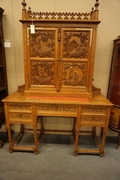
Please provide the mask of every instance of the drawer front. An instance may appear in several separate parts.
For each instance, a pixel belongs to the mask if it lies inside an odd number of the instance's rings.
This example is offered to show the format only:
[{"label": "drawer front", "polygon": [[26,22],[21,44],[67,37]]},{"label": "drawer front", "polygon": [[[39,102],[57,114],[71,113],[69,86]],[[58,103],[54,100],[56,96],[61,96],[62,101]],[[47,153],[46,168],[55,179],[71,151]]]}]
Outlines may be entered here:
[{"label": "drawer front", "polygon": [[41,114],[45,115],[43,114],[48,115],[54,115],[67,116],[65,115],[69,116],[67,115],[72,116],[77,116],[77,106],[63,105],[50,104],[52,105],[39,104],[41,105],[38,105],[37,109],[37,113],[41,115]]},{"label": "drawer front", "polygon": [[106,114],[107,107],[106,109],[106,107],[96,106],[83,106],[82,109],[82,113],[88,113],[101,114]]},{"label": "drawer front", "polygon": [[85,125],[84,126],[86,125],[93,126],[104,126],[105,124],[106,116],[98,115],[82,115],[81,118],[81,125]]},{"label": "drawer front", "polygon": [[28,113],[19,113],[15,112],[17,113],[11,112],[9,114],[9,122],[14,123],[23,123],[23,124],[27,123],[31,123],[32,121],[32,114]]},{"label": "drawer front", "polygon": [[9,111],[13,111],[11,112],[17,111],[21,112],[25,111],[30,112],[32,111],[32,106],[28,104],[22,104],[20,103],[16,104],[18,103],[14,104],[16,103],[12,104],[13,103],[9,104]]}]

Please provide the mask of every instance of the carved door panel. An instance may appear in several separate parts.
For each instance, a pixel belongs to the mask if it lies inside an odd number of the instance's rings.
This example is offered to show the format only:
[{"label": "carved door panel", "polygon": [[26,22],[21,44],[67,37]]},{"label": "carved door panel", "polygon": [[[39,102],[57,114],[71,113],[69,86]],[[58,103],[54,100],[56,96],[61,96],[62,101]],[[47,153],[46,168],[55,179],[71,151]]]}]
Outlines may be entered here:
[{"label": "carved door panel", "polygon": [[50,87],[54,89],[56,88],[56,75],[55,71],[57,64],[58,54],[56,48],[57,50],[57,28],[44,28],[36,27],[35,34],[31,34],[29,31],[29,50],[28,56],[31,56],[27,59],[29,59],[29,68],[30,75],[27,77],[30,77],[29,82],[29,87],[42,87],[46,88]]},{"label": "carved door panel", "polygon": [[61,90],[63,90],[67,88],[74,89],[76,92],[81,90],[82,89],[84,91],[88,91],[89,87],[89,83],[90,71],[89,73],[90,65],[90,60],[91,62],[90,55],[91,48],[92,34],[92,29],[90,28],[63,28],[61,31],[62,35],[61,44],[61,51],[60,55],[61,63],[61,75],[60,79],[61,85]]}]

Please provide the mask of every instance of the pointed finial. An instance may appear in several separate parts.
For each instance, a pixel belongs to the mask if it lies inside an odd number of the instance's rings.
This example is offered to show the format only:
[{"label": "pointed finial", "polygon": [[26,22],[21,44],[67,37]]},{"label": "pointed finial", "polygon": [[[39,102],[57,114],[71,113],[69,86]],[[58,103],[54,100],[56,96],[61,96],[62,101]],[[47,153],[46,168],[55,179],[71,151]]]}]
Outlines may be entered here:
[{"label": "pointed finial", "polygon": [[23,8],[24,10],[27,5],[25,1],[25,0],[22,1],[24,2],[20,3],[23,5]]},{"label": "pointed finial", "polygon": [[96,0],[95,6],[96,8],[96,10],[98,10],[99,2],[99,0]]},{"label": "pointed finial", "polygon": [[92,7],[92,13],[94,11],[94,7]]}]

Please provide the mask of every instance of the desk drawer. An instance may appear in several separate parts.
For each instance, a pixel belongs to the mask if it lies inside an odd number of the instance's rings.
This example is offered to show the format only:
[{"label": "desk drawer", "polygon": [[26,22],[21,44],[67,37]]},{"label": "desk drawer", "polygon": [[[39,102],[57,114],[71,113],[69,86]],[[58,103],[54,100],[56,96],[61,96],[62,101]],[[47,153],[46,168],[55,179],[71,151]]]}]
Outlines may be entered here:
[{"label": "desk drawer", "polygon": [[70,117],[74,116],[73,117],[77,116],[77,106],[65,105],[50,104],[50,105],[48,104],[44,105],[46,104],[41,104],[37,106],[37,111],[38,115],[47,115],[56,116],[54,115],[61,116],[72,116]]},{"label": "desk drawer", "polygon": [[24,124],[33,122],[32,121],[32,114],[30,113],[21,113],[15,112],[17,113],[11,112],[9,112],[9,122],[12,123],[23,123]]},{"label": "desk drawer", "polygon": [[91,126],[104,126],[105,124],[106,116],[100,115],[82,115],[81,118],[81,125],[86,126],[86,125]]},{"label": "desk drawer", "polygon": [[90,113],[91,115],[91,113],[96,114],[106,114],[106,112],[107,108],[102,106],[103,107],[99,106],[83,106],[82,109],[82,115],[84,113],[88,113],[86,114]]},{"label": "desk drawer", "polygon": [[13,111],[24,112],[22,111],[28,112],[32,112],[32,105],[19,103],[18,104],[16,103],[17,104],[13,103],[15,104],[10,103],[9,106],[9,112],[15,112]]}]

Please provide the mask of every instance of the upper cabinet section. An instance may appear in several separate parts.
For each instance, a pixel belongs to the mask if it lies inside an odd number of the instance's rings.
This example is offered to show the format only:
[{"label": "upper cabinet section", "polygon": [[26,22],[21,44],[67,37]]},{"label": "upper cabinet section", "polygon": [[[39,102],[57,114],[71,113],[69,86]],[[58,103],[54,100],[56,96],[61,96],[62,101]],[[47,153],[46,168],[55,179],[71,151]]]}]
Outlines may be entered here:
[{"label": "upper cabinet section", "polygon": [[100,22],[98,19],[98,8],[99,4],[98,0],[96,0],[95,6],[90,13],[52,13],[32,12],[30,7],[27,12],[26,4],[25,0],[22,3],[23,7],[22,12],[22,19],[20,20],[23,26],[24,59],[25,71],[25,94],[28,95],[38,94],[36,95],[46,94],[51,96],[55,96],[84,97],[92,97],[92,87],[93,73],[95,50],[96,42],[97,26]]}]

